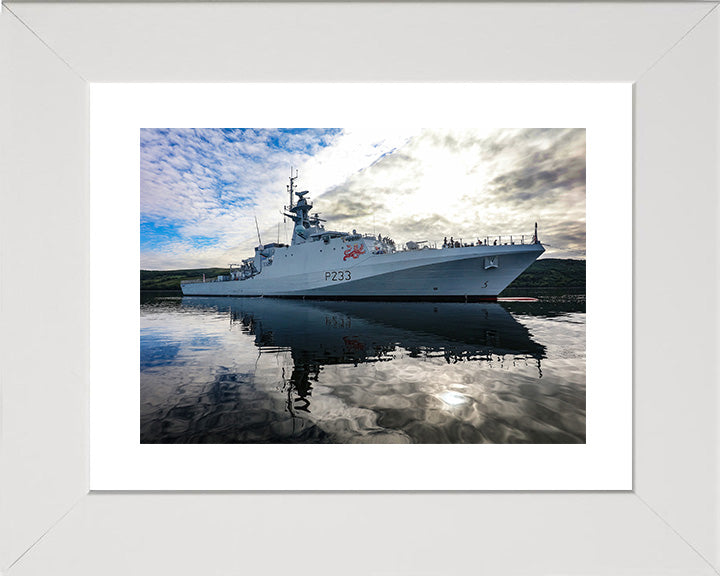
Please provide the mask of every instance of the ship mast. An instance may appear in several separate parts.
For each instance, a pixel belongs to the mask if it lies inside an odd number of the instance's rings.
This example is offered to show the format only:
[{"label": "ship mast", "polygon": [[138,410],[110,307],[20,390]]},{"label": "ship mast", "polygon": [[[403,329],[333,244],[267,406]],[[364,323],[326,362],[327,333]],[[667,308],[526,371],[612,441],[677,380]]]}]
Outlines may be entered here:
[{"label": "ship mast", "polygon": [[[291,170],[290,183],[287,187],[290,197],[291,202],[289,207],[285,207],[284,216],[291,219],[295,224],[291,244],[303,243],[309,239],[311,234],[323,232],[324,228],[321,223],[325,221],[316,214],[311,216],[310,212],[314,206],[304,197],[309,193],[307,190],[301,191],[296,190],[295,180],[299,177],[296,169],[294,177]],[[293,203],[292,199],[293,194],[298,197],[297,203]]]},{"label": "ship mast", "polygon": [[289,195],[289,210],[293,208],[293,195],[295,191],[295,181],[298,177],[298,171],[299,170],[295,169],[295,176],[293,176],[293,169],[291,166],[290,179],[290,183],[287,188]]}]

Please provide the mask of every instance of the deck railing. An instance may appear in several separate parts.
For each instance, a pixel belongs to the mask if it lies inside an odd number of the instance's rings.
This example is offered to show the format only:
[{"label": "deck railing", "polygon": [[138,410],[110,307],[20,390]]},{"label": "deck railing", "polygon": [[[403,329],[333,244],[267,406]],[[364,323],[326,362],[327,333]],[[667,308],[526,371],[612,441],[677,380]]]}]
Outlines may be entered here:
[{"label": "deck railing", "polygon": [[[215,277],[208,278],[202,279],[203,278],[197,279],[193,279],[181,281],[181,285],[190,284],[202,283],[206,283],[219,282],[221,277],[220,275]],[[227,277],[223,276],[223,280]]]},{"label": "deck railing", "polygon": [[229,281],[233,279],[230,275],[217,275],[219,276],[194,279],[186,280],[181,281],[181,286],[186,284],[207,283],[220,282]]},{"label": "deck railing", "polygon": [[449,239],[443,246],[448,248],[470,246],[480,246],[517,245],[534,244],[538,243],[535,239],[534,234],[507,235],[489,236],[474,239],[469,243],[463,241],[463,238],[453,239],[452,245]]}]

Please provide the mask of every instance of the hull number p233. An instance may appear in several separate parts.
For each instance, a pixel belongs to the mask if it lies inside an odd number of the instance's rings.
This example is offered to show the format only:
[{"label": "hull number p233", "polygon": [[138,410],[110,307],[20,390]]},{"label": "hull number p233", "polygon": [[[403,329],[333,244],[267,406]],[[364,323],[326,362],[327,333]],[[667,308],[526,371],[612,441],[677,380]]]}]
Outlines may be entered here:
[{"label": "hull number p233", "polygon": [[325,271],[325,281],[338,281],[351,280],[351,272],[348,270],[340,270],[338,271]]}]

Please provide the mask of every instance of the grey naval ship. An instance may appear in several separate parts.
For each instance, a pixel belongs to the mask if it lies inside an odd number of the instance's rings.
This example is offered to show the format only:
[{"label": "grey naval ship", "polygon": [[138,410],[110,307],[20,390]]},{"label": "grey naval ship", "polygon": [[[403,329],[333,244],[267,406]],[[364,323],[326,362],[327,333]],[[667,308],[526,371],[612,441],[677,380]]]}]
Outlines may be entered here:
[{"label": "grey naval ship", "polygon": [[287,188],[290,201],[283,214],[295,224],[290,245],[277,242],[262,244],[259,233],[253,257],[243,260],[240,265],[231,265],[229,274],[208,279],[186,281],[182,283],[182,294],[189,296],[228,296],[306,298],[349,300],[391,300],[491,301],[545,251],[537,235],[537,222],[531,238],[512,236],[480,239],[470,244],[452,239],[443,241],[442,247],[431,246],[427,241],[409,241],[400,250],[389,237],[326,230],[318,214],[310,214],[313,207],[306,196],[308,191],[296,191],[297,171]]}]

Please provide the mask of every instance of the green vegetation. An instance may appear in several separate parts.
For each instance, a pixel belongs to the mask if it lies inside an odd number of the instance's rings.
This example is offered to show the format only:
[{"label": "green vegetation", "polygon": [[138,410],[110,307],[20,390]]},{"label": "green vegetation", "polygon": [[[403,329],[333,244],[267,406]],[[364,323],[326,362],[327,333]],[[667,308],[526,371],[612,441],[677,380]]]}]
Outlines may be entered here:
[{"label": "green vegetation", "polygon": [[196,279],[202,279],[203,273],[209,279],[219,275],[228,274],[229,270],[226,268],[208,268],[204,269],[192,269],[180,270],[160,271],[140,270],[140,290],[181,291],[180,285],[181,281]]},{"label": "green vegetation", "polygon": [[[515,288],[585,288],[586,278],[586,260],[561,259],[547,258],[535,262],[509,286],[507,290]],[[201,279],[204,273],[208,279],[220,275],[229,273],[228,269],[218,268],[199,269],[159,271],[140,270],[140,290],[180,291],[180,282],[184,280]]]},{"label": "green vegetation", "polygon": [[535,261],[531,266],[509,285],[507,289],[518,288],[586,288],[586,260],[546,258]]}]

